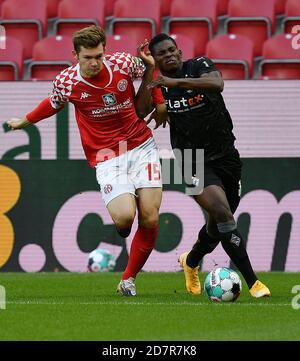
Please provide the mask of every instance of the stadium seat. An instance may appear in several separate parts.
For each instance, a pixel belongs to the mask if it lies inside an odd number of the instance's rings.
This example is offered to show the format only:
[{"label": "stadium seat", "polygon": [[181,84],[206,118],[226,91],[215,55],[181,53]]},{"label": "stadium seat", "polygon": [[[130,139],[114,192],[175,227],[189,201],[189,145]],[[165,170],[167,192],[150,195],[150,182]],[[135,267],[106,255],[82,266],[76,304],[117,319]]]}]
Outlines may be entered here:
[{"label": "stadium seat", "polygon": [[105,0],[89,0],[88,7],[86,1],[78,0],[62,0],[59,5],[58,10],[58,19],[54,23],[54,33],[59,35],[72,36],[74,32],[79,30],[87,26],[95,24],[105,28]]},{"label": "stadium seat", "polygon": [[24,59],[31,58],[32,54],[32,50],[34,43],[40,39],[46,34],[47,26],[47,5],[46,0],[7,0],[2,5],[2,20],[0,20],[0,25],[5,26],[7,35],[18,39],[22,42],[24,49]]},{"label": "stadium seat", "polygon": [[72,54],[73,46],[71,38],[66,36],[57,35],[46,38],[41,40],[34,45],[33,52],[33,61],[29,64],[28,71],[28,78],[38,80],[53,80],[59,72],[71,65],[75,60]]},{"label": "stadium seat", "polygon": [[252,41],[247,37],[240,35],[231,34],[229,35],[224,35],[216,36],[215,38],[208,42],[206,49],[206,55],[213,60],[217,67],[221,72],[224,79],[248,79],[252,76],[253,66],[253,54],[254,46]]},{"label": "stadium seat", "polygon": [[105,8],[104,6],[105,11],[105,15],[106,17],[114,15],[113,14],[113,13],[115,2],[117,0],[105,0]]},{"label": "stadium seat", "polygon": [[290,33],[292,32],[292,28],[296,25],[300,26],[300,1],[298,0],[287,0],[285,9],[285,13],[286,17],[283,19],[282,28],[282,32],[285,33]]},{"label": "stadium seat", "polygon": [[120,35],[125,35],[134,40],[136,44],[140,44],[146,39],[150,39],[160,31],[161,7],[160,0],[148,0],[144,2],[139,0],[117,0],[114,9],[114,17],[110,23],[109,28],[109,34]]},{"label": "stadium seat", "polygon": [[0,0],[0,19],[2,16],[2,3],[6,0]]},{"label": "stadium seat", "polygon": [[132,39],[125,35],[108,35],[107,38],[106,49],[106,53],[109,54],[116,52],[125,52],[129,53],[133,55],[136,55],[137,51],[137,46],[139,45],[135,43]]},{"label": "stadium seat", "polygon": [[17,39],[10,37],[6,37],[6,49],[0,49],[0,81],[14,80],[18,80],[22,79],[23,73],[23,51],[24,51],[22,43]]},{"label": "stadium seat", "polygon": [[164,16],[165,17],[170,15],[170,12],[172,0],[161,0],[161,16]]},{"label": "stadium seat", "polygon": [[182,54],[183,60],[187,60],[195,57],[195,47],[194,43],[192,39],[184,35],[180,34],[171,34],[170,36],[175,40],[179,49],[182,50]]},{"label": "stadium seat", "polygon": [[60,0],[47,0],[47,16],[48,18],[52,18],[57,17],[58,11],[58,7]]},{"label": "stadium seat", "polygon": [[284,14],[285,10],[286,0],[275,0],[275,13],[276,15],[280,14]]},{"label": "stadium seat", "polygon": [[268,77],[274,79],[300,79],[300,49],[293,49],[292,42],[292,34],[280,34],[266,41],[263,45],[263,59],[259,65],[259,72],[261,77]]},{"label": "stadium seat", "polygon": [[171,16],[166,22],[166,32],[170,34],[182,34],[192,39],[195,45],[195,55],[203,55],[205,51],[205,47],[208,40],[212,38],[213,34],[217,29],[217,0],[202,0],[201,2],[197,0],[173,0],[171,7]]},{"label": "stadium seat", "polygon": [[254,42],[254,56],[260,56],[262,51],[262,44],[273,34],[275,23],[275,4],[274,0],[253,0],[249,1],[239,0],[231,0],[229,4],[229,18],[225,20],[225,32],[247,36]]},{"label": "stadium seat", "polygon": [[217,10],[218,16],[222,16],[223,15],[228,14],[228,6],[229,0],[218,0]]}]

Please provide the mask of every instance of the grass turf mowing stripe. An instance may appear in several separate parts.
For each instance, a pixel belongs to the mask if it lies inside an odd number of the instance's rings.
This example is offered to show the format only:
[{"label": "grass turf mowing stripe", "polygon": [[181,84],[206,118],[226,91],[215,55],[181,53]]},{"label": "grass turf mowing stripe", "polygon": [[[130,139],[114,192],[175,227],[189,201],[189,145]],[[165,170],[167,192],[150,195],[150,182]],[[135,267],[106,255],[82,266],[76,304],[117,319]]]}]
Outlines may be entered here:
[{"label": "grass turf mowing stripe", "polygon": [[[207,306],[209,303],[197,302],[192,303],[188,302],[145,302],[136,302],[134,301],[130,302],[124,301],[92,302],[76,302],[78,301],[70,302],[60,302],[52,301],[54,302],[44,301],[8,301],[7,304],[18,305],[78,305],[123,305],[144,306],[148,305],[148,306],[152,305],[167,306],[197,306],[195,307],[202,306]],[[267,307],[274,306],[274,304],[264,303],[259,303],[238,303],[238,306],[265,306]],[[215,303],[216,306],[229,307],[237,303]],[[276,307],[291,307],[291,303],[276,303]]]},{"label": "grass turf mowing stripe", "polygon": [[[36,274],[16,273],[0,273],[0,284],[6,288],[6,310],[0,310],[0,340],[175,340],[300,340],[300,310],[293,309],[291,303],[296,294],[291,292],[294,285],[300,284],[299,273],[262,273],[257,275],[271,289],[272,297],[264,299],[255,299],[251,297],[245,284],[237,302],[228,304],[211,302],[204,292],[201,296],[193,296],[186,293],[183,273],[150,273],[142,272],[136,280],[138,295],[133,298],[123,297],[116,293],[116,286],[120,279],[121,273],[94,274],[58,273],[40,273]],[[200,279],[203,285],[206,274],[200,273]]]}]

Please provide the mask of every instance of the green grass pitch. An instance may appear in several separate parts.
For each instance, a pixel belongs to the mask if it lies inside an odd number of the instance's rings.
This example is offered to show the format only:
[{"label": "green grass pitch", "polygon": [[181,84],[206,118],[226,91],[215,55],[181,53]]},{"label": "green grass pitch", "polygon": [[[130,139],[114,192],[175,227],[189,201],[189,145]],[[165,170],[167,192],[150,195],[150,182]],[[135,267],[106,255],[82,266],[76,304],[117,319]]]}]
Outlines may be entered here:
[{"label": "green grass pitch", "polygon": [[[264,299],[252,299],[244,282],[241,295],[236,303],[211,303],[204,292],[199,297],[186,294],[183,273],[143,273],[139,275],[136,281],[138,295],[134,297],[123,297],[116,293],[116,286],[120,278],[120,273],[39,273],[35,274],[15,273],[0,273],[0,285],[4,286],[6,291],[6,309],[0,309],[0,340],[146,340],[150,341],[161,340],[167,341],[200,340],[300,340],[300,309],[292,309],[292,299],[297,295],[292,293],[292,287],[300,283],[299,273],[282,273],[272,272],[259,274],[259,278],[269,286],[273,297]],[[200,273],[200,280],[203,285],[206,274]]]}]

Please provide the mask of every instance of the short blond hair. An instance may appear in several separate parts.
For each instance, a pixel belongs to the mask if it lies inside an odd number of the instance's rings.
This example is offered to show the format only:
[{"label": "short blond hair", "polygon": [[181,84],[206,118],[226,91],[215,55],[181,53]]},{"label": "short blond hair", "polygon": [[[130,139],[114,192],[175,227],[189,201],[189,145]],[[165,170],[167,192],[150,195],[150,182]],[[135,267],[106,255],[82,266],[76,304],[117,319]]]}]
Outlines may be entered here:
[{"label": "short blond hair", "polygon": [[79,54],[81,45],[82,46],[88,49],[95,48],[99,45],[102,44],[104,48],[106,44],[106,36],[104,31],[102,28],[95,25],[91,26],[87,27],[75,32],[72,39],[74,48],[74,49],[78,55]]}]

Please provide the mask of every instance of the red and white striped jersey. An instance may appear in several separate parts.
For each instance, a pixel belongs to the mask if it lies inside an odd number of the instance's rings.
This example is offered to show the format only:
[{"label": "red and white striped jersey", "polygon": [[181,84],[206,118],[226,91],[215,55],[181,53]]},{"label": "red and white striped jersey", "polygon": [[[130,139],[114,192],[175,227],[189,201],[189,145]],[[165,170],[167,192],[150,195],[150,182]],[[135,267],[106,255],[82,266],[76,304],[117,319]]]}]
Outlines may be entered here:
[{"label": "red and white striped jersey", "polygon": [[[124,151],[124,147],[128,150],[133,149],[147,140],[152,134],[145,121],[137,116],[134,105],[134,98],[135,94],[133,80],[143,76],[145,67],[141,59],[126,53],[116,53],[105,56],[102,69],[96,77],[87,79],[81,76],[79,64],[70,67],[61,72],[55,79],[50,97],[51,104],[54,109],[58,109],[63,106],[66,101],[74,104],[77,123],[80,131],[81,140],[86,157],[92,167],[104,160],[118,155]],[[123,150],[120,152],[120,142]]]}]

